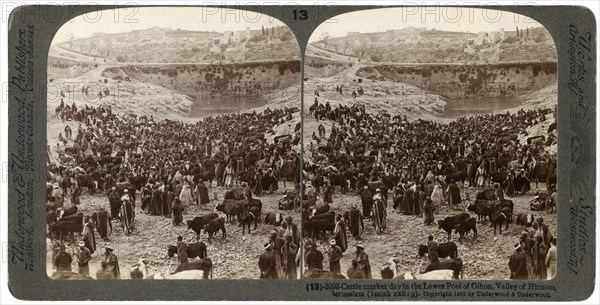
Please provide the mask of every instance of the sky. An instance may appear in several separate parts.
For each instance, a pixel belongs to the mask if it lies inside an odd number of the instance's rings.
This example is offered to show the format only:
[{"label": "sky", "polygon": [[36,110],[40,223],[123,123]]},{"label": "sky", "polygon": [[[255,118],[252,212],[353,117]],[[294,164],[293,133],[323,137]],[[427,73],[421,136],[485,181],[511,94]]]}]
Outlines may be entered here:
[{"label": "sky", "polygon": [[284,25],[283,23],[270,16],[255,12],[238,10],[231,8],[189,7],[135,7],[106,10],[94,12],[78,16],[63,25],[55,35],[53,43],[65,42],[69,37],[80,38],[89,37],[95,32],[113,33],[126,32],[154,27],[170,27],[174,29],[205,31],[214,31],[218,32],[244,30],[247,26],[253,29],[261,29],[262,26],[267,27]]},{"label": "sky", "polygon": [[401,29],[407,27],[423,27],[431,29],[450,31],[481,32],[497,31],[503,28],[507,31],[514,31],[517,25],[521,28],[532,27],[542,27],[539,23],[532,19],[515,13],[490,9],[480,9],[460,7],[422,7],[410,7],[375,9],[348,13],[336,16],[320,25],[310,37],[309,42],[320,40],[322,36],[326,33],[333,37],[345,36],[349,32],[360,32],[364,33],[385,31],[391,29]]}]

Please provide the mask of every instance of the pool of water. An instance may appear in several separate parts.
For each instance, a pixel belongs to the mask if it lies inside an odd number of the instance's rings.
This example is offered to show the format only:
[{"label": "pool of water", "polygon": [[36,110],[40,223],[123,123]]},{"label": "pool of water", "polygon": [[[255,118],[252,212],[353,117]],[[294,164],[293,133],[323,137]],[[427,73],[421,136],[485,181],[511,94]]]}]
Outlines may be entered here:
[{"label": "pool of water", "polygon": [[207,96],[197,96],[189,95],[193,102],[192,108],[189,114],[189,117],[197,118],[230,113],[234,113],[245,110],[262,106],[266,104],[266,98],[254,96],[213,96],[215,97]]},{"label": "pool of water", "polygon": [[452,99],[447,101],[447,105],[444,111],[440,116],[444,118],[457,118],[463,116],[475,115],[489,113],[496,111],[514,108],[519,106],[520,104],[519,100],[514,97],[478,97],[474,98],[468,98]]}]

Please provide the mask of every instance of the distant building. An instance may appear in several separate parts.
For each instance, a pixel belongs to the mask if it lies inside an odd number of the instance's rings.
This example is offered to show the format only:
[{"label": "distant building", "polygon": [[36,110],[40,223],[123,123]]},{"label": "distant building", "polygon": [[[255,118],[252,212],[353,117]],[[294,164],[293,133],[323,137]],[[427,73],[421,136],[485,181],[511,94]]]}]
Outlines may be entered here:
[{"label": "distant building", "polygon": [[360,35],[360,32],[348,32],[346,36],[347,37],[356,36]]},{"label": "distant building", "polygon": [[240,30],[235,32],[233,37],[233,41],[238,42],[242,42],[246,40],[247,39],[246,32],[247,31]]}]

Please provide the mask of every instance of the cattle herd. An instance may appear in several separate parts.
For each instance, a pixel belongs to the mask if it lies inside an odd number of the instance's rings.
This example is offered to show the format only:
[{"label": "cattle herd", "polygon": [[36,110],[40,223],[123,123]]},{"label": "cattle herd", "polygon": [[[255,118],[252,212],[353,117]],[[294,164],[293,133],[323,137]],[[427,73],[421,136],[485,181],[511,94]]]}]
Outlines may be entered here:
[{"label": "cattle herd", "polygon": [[[457,119],[449,123],[441,123],[419,119],[410,121],[404,116],[392,116],[386,113],[368,113],[360,103],[334,106],[329,103],[320,103],[317,97],[309,109],[306,120],[315,120],[319,127],[312,135],[304,161],[304,181],[306,185],[306,198],[304,202],[303,225],[304,236],[314,248],[314,239],[323,241],[317,247],[330,256],[330,267],[338,264],[331,256],[328,241],[332,236],[343,251],[354,247],[339,242],[347,229],[367,254],[382,259],[381,278],[407,278],[399,269],[412,267],[410,259],[378,257],[380,251],[395,251],[413,244],[396,243],[395,239],[416,235],[426,236],[444,231],[447,241],[434,242],[438,254],[424,269],[416,268],[421,279],[441,279],[439,274],[425,275],[430,271],[444,269],[453,270],[452,277],[457,279],[464,267],[456,243],[452,241],[452,232],[456,234],[461,247],[467,251],[471,244],[489,240],[490,236],[482,235],[482,230],[493,227],[493,241],[499,235],[508,255],[500,257],[491,255],[489,259],[500,258],[508,263],[508,256],[519,239],[511,240],[502,235],[512,222],[519,226],[516,230],[526,231],[530,240],[540,235],[544,236],[543,243],[549,248],[552,237],[548,225],[543,223],[542,211],[554,213],[556,204],[556,156],[549,147],[556,144],[556,124],[552,123],[543,135],[528,135],[528,128],[555,118],[555,112],[551,109],[519,110],[515,112],[479,115]],[[309,272],[306,276],[317,278],[371,278],[370,262],[360,263],[364,256],[352,252],[341,259],[342,265],[352,266],[347,270]],[[533,268],[535,259],[530,246],[525,249],[528,270]],[[416,244],[414,250],[421,258],[427,253],[430,245]],[[405,223],[415,224],[413,219],[422,217],[425,222],[408,228]],[[427,228],[433,221],[437,216],[438,232]],[[356,261],[363,265],[363,275],[355,272]],[[530,279],[537,276],[530,270]],[[342,216],[341,222],[336,219],[336,215]],[[320,268],[319,264],[313,264],[313,268]],[[339,195],[331,196],[339,189]],[[342,226],[343,234],[337,228]]]},{"label": "cattle herd", "polygon": [[[301,238],[293,238],[297,246],[308,245],[314,249],[299,248],[293,255],[311,253],[311,259],[325,260],[313,251],[331,244],[346,253],[340,260],[332,259],[330,265],[352,266],[352,272],[296,262],[307,277],[342,278],[363,273],[365,278],[371,278],[370,263],[382,263],[381,278],[457,278],[464,274],[463,253],[471,243],[487,237],[486,221],[491,234],[502,236],[513,223],[526,231],[536,223],[536,214],[556,211],[556,156],[547,149],[556,143],[556,129],[550,129],[543,136],[527,134],[529,128],[552,118],[553,109],[520,110],[512,113],[488,114],[462,118],[446,123],[367,112],[361,103],[333,106],[316,101],[305,113],[304,120],[317,120],[318,128],[307,144],[303,158],[297,151],[302,135],[301,123],[296,123],[291,134],[275,135],[274,127],[290,123],[300,109],[285,108],[207,117],[193,124],[130,114],[115,114],[109,106],[97,107],[70,105],[68,114],[57,115],[65,127],[48,148],[47,211],[48,239],[59,244],[76,244],[79,238],[92,252],[96,251],[96,238],[115,243],[113,223],[121,227],[124,236],[140,234],[140,223],[158,216],[171,219],[174,226],[181,224],[197,237],[187,245],[187,257],[195,260],[179,263],[174,274],[194,270],[203,270],[202,278],[208,278],[214,266],[209,248],[217,235],[221,241],[264,232],[260,227],[267,225],[277,228],[284,223],[284,214],[297,216]],[[433,233],[429,226],[437,222],[438,232],[447,239],[414,244],[414,253],[432,258],[425,268],[414,273],[400,271],[405,267],[404,258],[395,256],[382,261],[364,262],[364,253],[352,257],[345,252],[352,247],[349,235],[367,252],[377,249],[376,236],[403,236],[417,230]],[[284,268],[282,242],[266,238],[256,242],[260,250],[264,242],[271,243],[280,278]],[[149,259],[136,259],[131,278],[149,278]],[[397,225],[423,217],[418,229]],[[169,245],[164,254],[170,258],[178,256],[178,246]],[[91,197],[104,203],[91,207],[88,203]],[[540,223],[530,238],[536,237],[545,225]],[[263,201],[277,194],[285,195],[277,201]],[[262,277],[264,263],[256,261]],[[388,246],[405,247],[392,240]],[[459,248],[453,240],[453,232],[458,238]],[[168,278],[174,273],[153,277]],[[513,247],[512,240],[505,247]],[[278,237],[285,238],[283,230]]]}]

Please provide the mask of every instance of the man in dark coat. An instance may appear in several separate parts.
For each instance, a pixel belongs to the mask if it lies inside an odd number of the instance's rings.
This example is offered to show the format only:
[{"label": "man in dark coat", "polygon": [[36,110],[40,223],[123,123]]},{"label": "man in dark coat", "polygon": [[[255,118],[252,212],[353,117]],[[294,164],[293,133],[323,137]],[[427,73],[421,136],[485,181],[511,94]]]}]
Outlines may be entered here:
[{"label": "man in dark coat", "polygon": [[353,205],[349,211],[348,212],[348,226],[352,235],[355,239],[360,239],[360,229],[362,220],[361,217],[360,211]]},{"label": "man in dark coat", "polygon": [[71,262],[72,264],[72,259],[71,255],[67,252],[65,246],[62,244],[60,244],[59,249],[59,253],[55,256],[54,261],[54,266],[58,272],[63,271],[72,271]]},{"label": "man in dark coat", "polygon": [[415,192],[412,189],[410,185],[409,184],[405,191],[404,196],[404,204],[401,209],[401,213],[402,212],[406,215],[414,215],[414,209],[413,211],[414,205],[414,197]]},{"label": "man in dark coat", "polygon": [[[172,204],[175,197],[173,192],[172,192],[170,187],[167,183],[164,187],[162,194],[162,198],[161,203],[162,203],[161,208],[159,212],[162,215],[168,218],[172,217],[171,216]],[[184,213],[185,211],[185,206],[184,208]]]},{"label": "man in dark coat", "polygon": [[433,202],[430,198],[426,198],[425,202],[423,206],[424,218],[424,224],[428,226],[432,224],[434,220],[434,207]]},{"label": "man in dark coat", "polygon": [[258,264],[261,272],[260,277],[262,279],[277,279],[277,275],[275,257],[272,252],[272,248],[270,242],[264,245],[265,252],[263,252],[259,258]]},{"label": "man in dark coat", "polygon": [[109,196],[110,209],[110,213],[111,219],[117,219],[118,217],[120,205],[120,196],[118,191],[116,187],[112,187],[112,190]]},{"label": "man in dark coat", "polygon": [[422,215],[422,211],[421,211],[426,197],[425,192],[421,190],[421,185],[419,185],[420,187],[414,192],[413,209],[413,215],[418,216]]},{"label": "man in dark coat", "polygon": [[106,209],[101,208],[97,213],[97,219],[98,223],[97,228],[99,235],[104,241],[108,241],[110,236],[112,232],[112,224],[109,218],[108,211],[104,210]]},{"label": "man in dark coat", "polygon": [[448,186],[447,190],[448,198],[448,202],[449,206],[453,209],[455,209],[457,205],[461,203],[460,190],[458,186],[456,184],[454,180],[451,180],[449,185]]},{"label": "man in dark coat", "polygon": [[522,251],[522,246],[519,244],[515,244],[515,252],[511,256],[508,264],[511,274],[509,279],[520,280],[528,280],[528,272],[526,264],[526,258]]},{"label": "man in dark coat", "polygon": [[317,248],[316,244],[306,245],[307,254],[306,255],[306,262],[308,269],[323,269],[323,255]]},{"label": "man in dark coat", "polygon": [[183,220],[183,208],[181,202],[179,198],[175,198],[173,201],[172,208],[172,219],[173,225],[179,225]]},{"label": "man in dark coat", "polygon": [[154,186],[154,190],[152,194],[152,206],[151,209],[150,207],[151,215],[160,215],[160,212],[162,204],[162,192],[158,184]]},{"label": "man in dark coat", "polygon": [[367,218],[370,217],[373,204],[373,195],[370,191],[368,186],[365,186],[363,191],[361,195],[361,200],[363,213],[363,217]]}]

